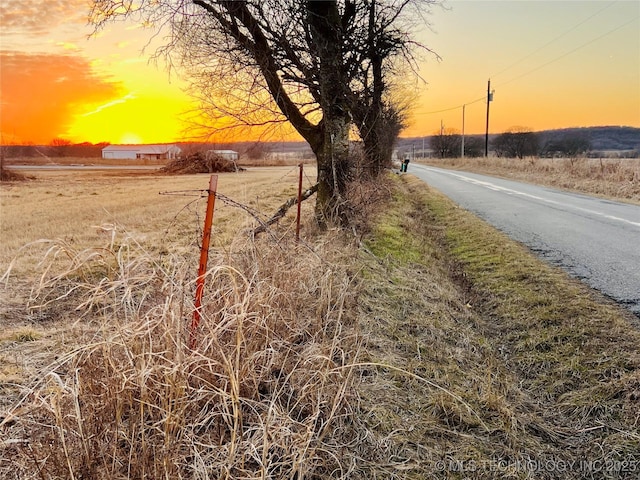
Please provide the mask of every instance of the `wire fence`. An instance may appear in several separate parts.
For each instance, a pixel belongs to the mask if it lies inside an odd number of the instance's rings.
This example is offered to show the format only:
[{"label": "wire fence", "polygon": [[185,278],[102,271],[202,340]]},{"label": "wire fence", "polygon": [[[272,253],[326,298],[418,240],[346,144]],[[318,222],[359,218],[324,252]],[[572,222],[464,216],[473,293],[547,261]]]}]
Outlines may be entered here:
[{"label": "wire fence", "polygon": [[[302,196],[302,186],[304,178],[311,185],[311,178],[303,175],[304,169],[302,163],[287,172],[276,181],[281,182],[292,173],[295,169],[299,169],[298,184],[298,195],[284,203],[272,217],[257,209],[217,191],[217,175],[210,176],[210,189],[191,189],[159,192],[160,195],[171,195],[187,197],[196,197],[181,208],[174,218],[174,222],[166,228],[167,234],[179,214],[186,210],[190,211],[195,215],[198,232],[197,238],[202,238],[200,245],[200,259],[196,284],[193,318],[190,325],[190,338],[189,345],[192,350],[197,347],[197,331],[201,319],[200,310],[207,272],[207,266],[213,221],[213,217],[216,199],[221,201],[224,205],[241,210],[251,217],[260,226],[249,231],[253,237],[259,232],[266,232],[279,249],[284,249],[274,232],[272,226],[285,216],[288,209],[297,203],[298,207],[296,222],[296,243],[305,247],[311,252],[315,253],[312,246],[300,239],[300,205],[303,200],[310,197],[316,191],[317,185],[310,188]],[[206,215],[203,223],[197,210],[194,206],[205,197],[207,201]],[[200,230],[200,224],[204,226]]]}]

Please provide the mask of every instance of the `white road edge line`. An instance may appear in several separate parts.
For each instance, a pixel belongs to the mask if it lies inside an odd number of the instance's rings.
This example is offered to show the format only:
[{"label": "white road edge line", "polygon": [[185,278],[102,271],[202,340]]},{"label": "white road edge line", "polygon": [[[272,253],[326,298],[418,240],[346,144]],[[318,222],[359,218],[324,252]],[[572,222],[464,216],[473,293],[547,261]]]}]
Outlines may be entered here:
[{"label": "white road edge line", "polygon": [[439,170],[424,166],[421,167],[436,173],[445,174],[459,178],[460,180],[496,191],[502,192],[508,194],[513,194],[533,199],[550,204],[557,205],[595,215],[611,220],[626,223],[636,227],[640,228],[640,223],[631,221],[626,219],[606,214],[596,211],[566,204],[534,195],[500,186],[487,182],[475,179],[456,173],[447,171]]}]

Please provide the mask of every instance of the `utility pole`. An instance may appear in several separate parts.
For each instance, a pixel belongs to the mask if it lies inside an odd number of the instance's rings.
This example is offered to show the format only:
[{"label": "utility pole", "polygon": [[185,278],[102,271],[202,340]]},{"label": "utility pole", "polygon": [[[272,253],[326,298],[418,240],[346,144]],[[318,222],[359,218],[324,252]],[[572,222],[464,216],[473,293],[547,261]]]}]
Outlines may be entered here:
[{"label": "utility pole", "polygon": [[461,157],[464,158],[465,154],[465,147],[464,149],[465,141],[465,108],[466,106],[467,105],[463,104],[462,109],[462,131],[461,152]]},{"label": "utility pole", "polygon": [[493,98],[493,93],[490,88],[490,79],[488,80],[487,95],[487,100],[486,123],[485,146],[485,157],[488,157],[489,129],[489,111],[490,103]]},{"label": "utility pole", "polygon": [[425,138],[423,135],[422,142],[422,154],[421,158],[426,158],[425,151]]}]

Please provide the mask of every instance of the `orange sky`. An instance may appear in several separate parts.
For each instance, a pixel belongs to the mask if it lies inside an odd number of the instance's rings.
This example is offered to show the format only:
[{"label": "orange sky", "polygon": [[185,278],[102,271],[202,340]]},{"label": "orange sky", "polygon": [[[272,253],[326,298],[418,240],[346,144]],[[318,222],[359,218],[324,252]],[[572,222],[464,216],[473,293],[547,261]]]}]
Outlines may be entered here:
[{"label": "orange sky", "polygon": [[486,122],[486,95],[488,78],[495,93],[490,106],[490,132],[501,132],[513,126],[523,126],[536,130],[582,126],[621,125],[640,127],[640,2],[619,0],[523,1],[483,1],[450,1],[448,11],[435,10],[431,17],[432,31],[425,31],[421,39],[442,57],[441,61],[428,60],[422,64],[421,73],[429,84],[419,92],[410,128],[403,134],[416,136],[439,131],[442,122],[446,128],[462,129],[462,105],[467,104],[465,111],[465,132],[484,133]]},{"label": "orange sky", "polygon": [[[425,54],[419,71],[427,83],[407,81],[412,97],[411,124],[402,136],[425,136],[439,130],[441,123],[447,128],[462,129],[462,104],[465,104],[465,132],[483,133],[485,126],[487,78],[491,78],[495,94],[491,107],[490,131],[498,132],[517,125],[537,130],[575,126],[618,125],[640,126],[640,1],[473,1],[451,0],[444,9],[435,8],[429,18],[432,28],[421,31],[420,40],[441,55],[441,61]],[[91,28],[86,25],[87,0],[34,0],[30,2],[2,2],[1,7],[0,87],[1,97],[0,124],[3,143],[49,143],[56,137],[78,142],[147,143],[176,141],[191,135],[186,119],[195,105],[183,91],[184,85],[175,74],[169,75],[163,65],[147,62],[158,40],[142,52],[153,33],[134,24],[114,24],[90,39]]]}]

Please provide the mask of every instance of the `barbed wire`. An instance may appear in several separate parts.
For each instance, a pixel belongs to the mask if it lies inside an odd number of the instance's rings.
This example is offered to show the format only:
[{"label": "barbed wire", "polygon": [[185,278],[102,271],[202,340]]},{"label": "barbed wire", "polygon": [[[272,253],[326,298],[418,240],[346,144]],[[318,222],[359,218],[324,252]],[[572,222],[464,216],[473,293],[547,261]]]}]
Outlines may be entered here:
[{"label": "barbed wire", "polygon": [[[269,216],[248,205],[240,202],[226,195],[219,192],[215,192],[216,199],[220,200],[225,205],[243,210],[259,223],[263,230],[268,234],[278,247],[282,249],[281,243],[277,238],[267,222]],[[159,192],[160,195],[171,195],[191,197],[197,196],[198,198],[186,204],[178,211],[165,231],[166,236],[173,225],[174,225],[178,216],[185,210],[190,210],[192,205],[198,202],[200,199],[205,198],[209,195],[209,189],[194,189],[190,190],[180,190]],[[196,244],[200,248],[199,238],[202,237],[201,219],[196,209],[192,211],[196,218],[197,239]]]},{"label": "barbed wire", "polygon": [[[166,195],[187,196],[195,196],[202,197],[207,196],[209,190],[205,189],[195,189],[191,190],[181,190],[171,191],[159,192],[159,195]],[[198,192],[198,194],[197,195],[192,192]],[[190,194],[185,193],[190,191]]]},{"label": "barbed wire", "polygon": [[293,167],[279,178],[280,179],[277,179],[275,183],[277,183],[284,179],[285,178],[291,173],[295,170],[299,168],[299,165],[296,165]]},{"label": "barbed wire", "polygon": [[[225,205],[234,208],[241,209],[251,216],[260,226],[258,229],[266,233],[279,248],[284,251],[281,243],[281,239],[276,238],[275,231],[270,227],[274,222],[269,221],[273,218],[252,207],[219,192],[215,192],[215,196]],[[181,208],[165,231],[166,236],[177,218],[184,210],[191,210],[192,205],[209,195],[210,191],[207,189],[188,189],[184,190],[164,191],[158,193],[161,195],[169,195],[191,197],[199,197]],[[195,244],[201,249],[200,240],[202,233],[201,220],[197,210],[193,210],[196,220],[197,235]],[[326,260],[321,257],[310,244],[303,239],[298,239],[298,243],[318,258],[321,262],[326,263]],[[306,191],[315,190],[317,184],[307,174],[306,169],[303,168],[303,175],[309,187]],[[276,182],[277,183],[289,176],[301,166],[297,164],[283,174]],[[252,228],[247,231],[255,235],[256,228]],[[367,168],[360,165],[360,168]]]},{"label": "barbed wire", "polygon": [[314,183],[311,179],[307,174],[305,169],[303,169],[303,175],[309,186],[313,186],[314,184]]}]

